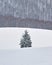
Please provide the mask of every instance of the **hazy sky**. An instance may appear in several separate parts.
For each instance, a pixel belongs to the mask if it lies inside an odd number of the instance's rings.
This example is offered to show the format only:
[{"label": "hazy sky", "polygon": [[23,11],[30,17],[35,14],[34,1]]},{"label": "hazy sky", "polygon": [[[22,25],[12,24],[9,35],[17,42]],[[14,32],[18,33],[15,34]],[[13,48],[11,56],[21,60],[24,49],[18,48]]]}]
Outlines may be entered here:
[{"label": "hazy sky", "polygon": [[23,34],[24,34],[24,32],[26,29],[29,33],[31,37],[32,43],[32,47],[48,47],[52,46],[52,31],[50,30],[46,30],[38,29],[24,28],[0,28],[0,49],[16,49],[20,47],[19,44]]}]

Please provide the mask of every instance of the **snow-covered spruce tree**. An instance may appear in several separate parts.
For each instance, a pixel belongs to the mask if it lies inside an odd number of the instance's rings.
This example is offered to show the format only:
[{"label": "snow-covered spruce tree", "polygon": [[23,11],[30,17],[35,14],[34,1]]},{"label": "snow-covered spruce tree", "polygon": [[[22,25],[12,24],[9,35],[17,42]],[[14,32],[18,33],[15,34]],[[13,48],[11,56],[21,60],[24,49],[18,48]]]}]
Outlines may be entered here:
[{"label": "snow-covered spruce tree", "polygon": [[23,48],[28,47],[32,47],[32,43],[30,37],[30,36],[27,31],[26,29],[25,31],[25,35],[24,33],[23,37],[20,42],[20,47]]}]

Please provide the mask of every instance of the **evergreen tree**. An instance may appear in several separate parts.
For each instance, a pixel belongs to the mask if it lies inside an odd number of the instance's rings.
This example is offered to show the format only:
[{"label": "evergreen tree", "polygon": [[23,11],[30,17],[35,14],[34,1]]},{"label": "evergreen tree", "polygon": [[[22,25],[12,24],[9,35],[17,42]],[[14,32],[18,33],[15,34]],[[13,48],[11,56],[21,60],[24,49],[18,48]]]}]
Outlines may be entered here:
[{"label": "evergreen tree", "polygon": [[31,45],[32,43],[29,35],[26,29],[25,31],[25,35],[24,33],[22,40],[21,38],[20,46],[21,48],[28,47],[33,47]]}]

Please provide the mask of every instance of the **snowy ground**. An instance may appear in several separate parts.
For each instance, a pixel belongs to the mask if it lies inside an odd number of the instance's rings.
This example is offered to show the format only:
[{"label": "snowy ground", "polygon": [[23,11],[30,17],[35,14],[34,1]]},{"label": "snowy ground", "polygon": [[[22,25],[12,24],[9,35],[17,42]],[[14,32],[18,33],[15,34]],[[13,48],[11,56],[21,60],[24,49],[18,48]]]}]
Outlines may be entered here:
[{"label": "snowy ground", "polygon": [[[24,28],[0,28],[0,65],[52,65],[52,30],[46,30],[38,29]],[[27,49],[23,48],[24,49],[19,48],[19,44],[22,37],[22,35],[23,35],[25,30],[27,30],[29,33],[31,37],[32,43],[32,48],[25,48]]]},{"label": "snowy ground", "polygon": [[16,49],[20,47],[20,44],[19,46],[23,33],[24,35],[24,31],[27,30],[31,38],[32,43],[32,47],[37,47],[35,48],[42,47],[48,47],[52,46],[52,30],[49,30],[39,29],[25,28],[0,28],[0,49]]},{"label": "snowy ground", "polygon": [[24,49],[10,50],[0,50],[0,65],[52,65],[52,47],[47,48],[49,47],[45,48],[34,48]]}]

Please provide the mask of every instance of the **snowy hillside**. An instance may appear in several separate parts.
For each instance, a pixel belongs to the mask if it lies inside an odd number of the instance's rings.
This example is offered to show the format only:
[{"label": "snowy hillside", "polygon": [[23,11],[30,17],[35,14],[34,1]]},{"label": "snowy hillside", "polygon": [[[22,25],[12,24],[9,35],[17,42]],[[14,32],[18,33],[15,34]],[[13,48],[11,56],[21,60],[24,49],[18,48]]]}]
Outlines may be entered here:
[{"label": "snowy hillside", "polygon": [[34,48],[43,47],[48,47],[52,46],[52,30],[48,30],[38,29],[24,28],[0,28],[0,49],[16,49],[20,48],[20,45],[19,45],[25,30],[27,30],[31,38],[32,44],[33,49]]},{"label": "snowy hillside", "polygon": [[50,47],[51,48],[46,47],[48,48],[34,48],[24,49],[10,50],[0,50],[0,65],[52,65],[52,48]]},{"label": "snowy hillside", "polygon": [[40,19],[48,20],[52,20],[52,0],[0,0],[0,15],[11,15],[16,17],[27,18]]}]

